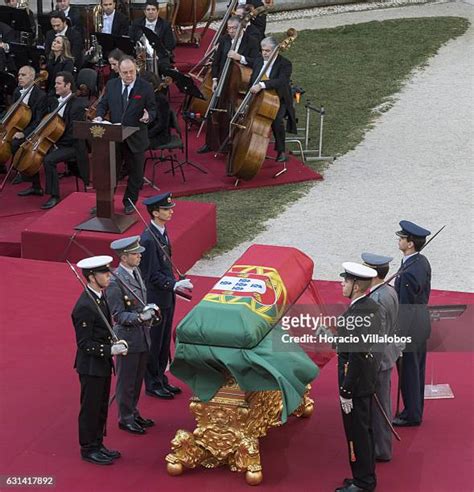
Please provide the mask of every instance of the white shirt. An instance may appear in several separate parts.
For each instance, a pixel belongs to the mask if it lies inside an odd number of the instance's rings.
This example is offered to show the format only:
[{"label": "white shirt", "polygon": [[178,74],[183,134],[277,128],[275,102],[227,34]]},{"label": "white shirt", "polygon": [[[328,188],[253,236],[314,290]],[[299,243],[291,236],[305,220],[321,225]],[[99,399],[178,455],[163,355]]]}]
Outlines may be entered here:
[{"label": "white shirt", "polygon": [[68,26],[66,26],[61,32],[57,32],[55,35],[55,37],[60,36],[66,36],[66,31],[67,33]]},{"label": "white shirt", "polygon": [[103,294],[102,295],[102,291],[97,291],[94,289],[93,289],[88,283],[87,288],[91,291],[100,299],[101,299]]},{"label": "white shirt", "polygon": [[[268,78],[269,78],[276,59],[276,57],[270,64],[267,70],[264,71],[264,67],[266,62],[264,60],[264,65],[259,75],[259,77],[264,75],[265,73]],[[264,89],[266,88],[265,81],[264,83],[263,81],[258,84]]]},{"label": "white shirt", "polygon": [[102,33],[112,34],[112,26],[114,18],[115,13],[115,9],[110,15],[104,14],[103,17],[103,24]]},{"label": "white shirt", "polygon": [[133,277],[134,277],[134,271],[136,271],[132,268],[130,268],[122,263],[119,265],[126,271]]},{"label": "white shirt", "polygon": [[[23,100],[22,102],[27,105],[28,105],[30,97],[31,97],[32,89],[26,96]],[[24,95],[23,94],[29,90],[29,86],[28,88],[20,89],[20,97]]]},{"label": "white shirt", "polygon": [[66,17],[69,17],[70,5],[65,11],[64,9],[64,13]]},{"label": "white shirt", "polygon": [[155,31],[156,26],[157,22],[157,18],[155,21],[151,22],[150,22],[147,20],[145,20],[145,27],[152,30],[154,33]]},{"label": "white shirt", "polygon": [[166,228],[163,226],[158,225],[156,222],[152,221],[151,223],[154,227],[158,229],[159,233],[160,231],[161,235],[163,235],[165,234]]},{"label": "white shirt", "polygon": [[[58,113],[62,118],[64,115],[64,114],[67,104],[63,104],[65,105],[58,111]],[[58,106],[60,106],[69,96],[70,95],[63,97],[59,97],[58,100]]]},{"label": "white shirt", "polygon": [[[127,90],[128,88],[127,99],[128,99],[130,95],[130,93],[134,86],[135,82],[134,80],[132,83],[128,85]],[[126,86],[126,85],[122,80],[122,87],[121,92],[123,95],[123,92]]]}]

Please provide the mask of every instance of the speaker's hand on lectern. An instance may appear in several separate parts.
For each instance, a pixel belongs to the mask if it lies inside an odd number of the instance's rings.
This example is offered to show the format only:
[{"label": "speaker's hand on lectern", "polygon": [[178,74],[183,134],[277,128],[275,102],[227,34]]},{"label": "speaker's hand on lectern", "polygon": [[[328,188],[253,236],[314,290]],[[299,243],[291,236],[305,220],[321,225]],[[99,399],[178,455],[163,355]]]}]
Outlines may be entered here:
[{"label": "speaker's hand on lectern", "polygon": [[143,114],[143,115],[141,119],[139,121],[146,124],[148,123],[150,118],[149,119],[149,114],[147,110],[145,108]]},{"label": "speaker's hand on lectern", "polygon": [[96,116],[93,120],[93,122],[98,123],[103,121],[103,118],[99,116],[97,118]]}]

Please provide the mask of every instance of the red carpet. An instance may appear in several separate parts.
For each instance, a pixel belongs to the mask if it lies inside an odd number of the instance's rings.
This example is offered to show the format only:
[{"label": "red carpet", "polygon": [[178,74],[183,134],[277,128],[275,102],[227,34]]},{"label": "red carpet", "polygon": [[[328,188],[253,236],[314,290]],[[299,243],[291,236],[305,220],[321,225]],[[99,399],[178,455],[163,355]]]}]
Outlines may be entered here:
[{"label": "red carpet", "polygon": [[[95,204],[95,196],[91,193],[73,193],[59,204],[37,220],[29,225],[22,235],[22,257],[34,259],[64,262],[66,258],[73,262],[91,254],[87,250],[95,254],[110,254],[110,242],[118,238],[142,234],[145,225],[139,220],[121,235],[116,234],[87,231],[75,231],[74,227],[90,217],[89,211]],[[216,209],[214,204],[178,200],[170,229],[170,234],[173,246],[173,259],[177,267],[181,270],[186,271],[208,251],[215,245],[217,240],[216,221]],[[115,198],[115,207],[116,211],[122,211],[121,198],[118,194]],[[149,217],[145,207],[139,204],[138,208],[144,219],[148,221]],[[82,249],[69,239],[74,235],[78,243],[88,249]]]},{"label": "red carpet", "polygon": [[[188,489],[212,491],[249,490],[242,475],[224,469],[187,471],[182,477],[169,477],[165,472],[164,457],[169,451],[169,442],[178,428],[193,429],[193,420],[188,410],[189,391],[169,402],[163,402],[144,396],[139,405],[144,416],[156,419],[157,425],[144,436],[133,436],[118,430],[116,423],[116,407],[111,407],[106,445],[121,450],[123,457],[112,467],[99,467],[80,461],[77,439],[77,416],[79,405],[79,383],[72,367],[74,356],[74,333],[70,319],[71,308],[80,292],[79,284],[65,264],[10,258],[0,258],[2,308],[0,312],[3,334],[0,352],[1,429],[0,436],[1,476],[19,475],[55,476],[57,492],[84,491],[179,491]],[[427,371],[435,362],[437,382],[450,383],[455,395],[453,400],[427,401],[423,427],[400,430],[403,442],[395,444],[393,462],[377,466],[380,491],[387,492],[465,492],[473,490],[472,467],[473,445],[472,419],[473,405],[473,359],[470,353],[429,354]],[[327,492],[333,490],[349,472],[336,387],[335,359],[322,370],[312,389],[317,408],[309,420],[292,419],[280,429],[274,429],[260,442],[265,479],[259,490]],[[339,283],[315,282],[325,302],[338,299]],[[215,280],[207,278],[194,278],[196,303]],[[441,297],[450,303],[458,303],[460,298],[472,300],[472,295],[434,292],[433,302]],[[190,305],[179,301],[178,320]]]}]

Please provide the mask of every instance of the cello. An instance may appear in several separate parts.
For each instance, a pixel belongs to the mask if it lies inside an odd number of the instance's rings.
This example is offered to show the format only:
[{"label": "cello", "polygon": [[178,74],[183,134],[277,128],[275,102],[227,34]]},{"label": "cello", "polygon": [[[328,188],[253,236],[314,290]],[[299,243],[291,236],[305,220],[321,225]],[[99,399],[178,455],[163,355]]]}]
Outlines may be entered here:
[{"label": "cello", "polygon": [[[249,90],[232,119],[230,123],[229,137],[232,148],[228,158],[228,174],[235,176],[237,180],[242,179],[248,181],[256,176],[264,162],[270,138],[271,126],[278,112],[280,104],[278,95],[275,90],[263,90],[256,94],[252,94]],[[293,43],[297,36],[296,30],[290,28],[287,32],[287,38],[275,47],[269,58],[264,64],[259,75],[253,84],[257,85],[260,81],[264,80],[263,76],[278,55],[279,51],[287,49]]]},{"label": "cello", "polygon": [[9,160],[12,155],[11,142],[12,144],[13,136],[18,132],[23,132],[30,122],[32,117],[32,112],[30,107],[22,101],[33,91],[35,84],[44,80],[43,74],[41,74],[21,96],[15,103],[13,103],[0,122],[0,164],[3,164]]},{"label": "cello", "polygon": [[51,148],[62,136],[65,130],[65,122],[58,113],[69,101],[73,96],[72,92],[54,111],[44,116],[37,128],[30,134],[15,154],[12,165],[13,168],[27,176],[34,176],[39,170],[43,162],[44,158]]}]

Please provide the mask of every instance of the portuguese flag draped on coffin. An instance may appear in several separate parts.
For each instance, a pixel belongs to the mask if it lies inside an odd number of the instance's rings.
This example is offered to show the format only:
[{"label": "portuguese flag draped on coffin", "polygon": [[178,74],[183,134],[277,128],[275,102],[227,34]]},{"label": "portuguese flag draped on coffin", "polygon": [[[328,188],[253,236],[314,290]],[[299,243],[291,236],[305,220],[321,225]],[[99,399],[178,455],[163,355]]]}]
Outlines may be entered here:
[{"label": "portuguese flag draped on coffin", "polygon": [[176,350],[171,372],[190,386],[196,396],[203,401],[209,401],[218,391],[229,375],[233,376],[243,391],[281,390],[283,398],[282,422],[299,406],[306,387],[318,374],[318,368],[297,344],[283,351],[273,351],[272,338],[282,331],[278,321],[300,296],[312,281],[313,261],[297,249],[288,247],[253,245],[245,252],[206,295],[201,302],[193,308],[177,327]]}]

